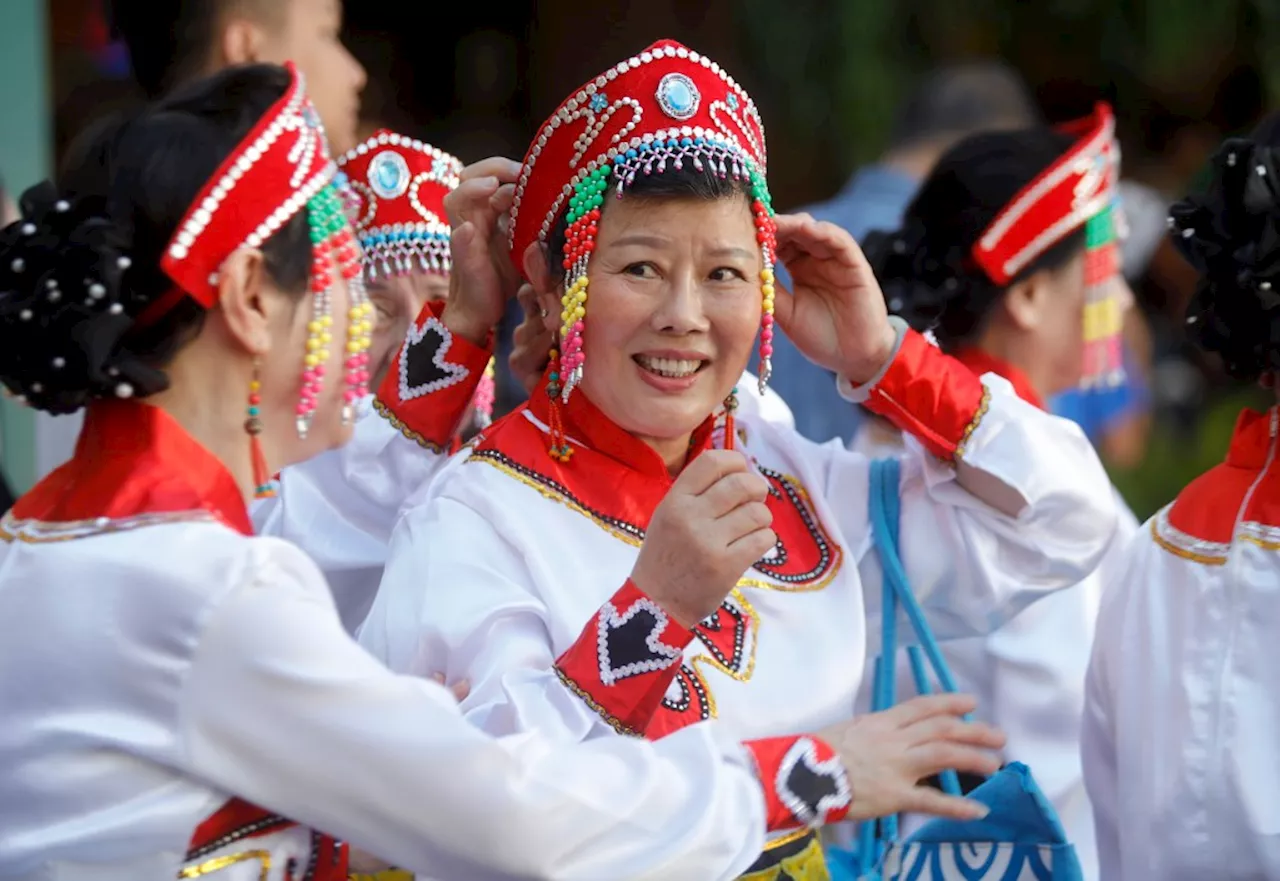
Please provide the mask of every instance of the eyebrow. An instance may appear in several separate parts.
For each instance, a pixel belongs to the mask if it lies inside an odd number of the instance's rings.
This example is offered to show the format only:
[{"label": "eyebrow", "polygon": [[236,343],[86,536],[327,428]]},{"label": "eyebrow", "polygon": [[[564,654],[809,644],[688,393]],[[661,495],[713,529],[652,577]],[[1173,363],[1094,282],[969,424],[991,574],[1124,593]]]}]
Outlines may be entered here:
[{"label": "eyebrow", "polygon": [[[612,244],[616,246],[639,246],[655,248],[661,248],[670,244],[670,240],[662,237],[639,234],[633,234],[615,240]],[[734,257],[742,259],[753,259],[757,254],[750,250],[735,246],[723,246],[711,250],[707,255],[713,257]]]}]

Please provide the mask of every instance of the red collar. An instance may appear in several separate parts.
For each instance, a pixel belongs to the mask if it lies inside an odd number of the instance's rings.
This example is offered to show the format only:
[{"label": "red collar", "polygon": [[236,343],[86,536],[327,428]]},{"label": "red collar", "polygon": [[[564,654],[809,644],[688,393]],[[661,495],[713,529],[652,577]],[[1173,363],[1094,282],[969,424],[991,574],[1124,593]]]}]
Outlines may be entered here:
[{"label": "red collar", "polygon": [[1273,414],[1277,413],[1276,408],[1272,408],[1262,413],[1247,408],[1240,413],[1225,460],[1226,465],[1256,471],[1264,468],[1271,445]]},{"label": "red collar", "polygon": [[1023,372],[1010,364],[975,347],[965,347],[954,353],[954,357],[979,376],[989,373],[993,373],[1002,377],[1012,385],[1016,394],[1025,401],[1040,409],[1045,409],[1043,401]]},{"label": "red collar", "polygon": [[73,458],[43,479],[14,505],[12,517],[50,522],[70,522],[103,518],[117,519],[142,515],[204,510],[246,536],[254,533],[243,494],[227,468],[162,409],[137,401],[96,402],[88,409]]},{"label": "red collar", "polygon": [[[666,486],[672,481],[666,464],[655,450],[614,423],[590,401],[581,388],[573,392],[567,405],[561,405],[561,418],[566,436],[577,441],[632,470],[651,477],[661,477]],[[689,461],[711,447],[715,420],[713,413],[694,431],[690,444]],[[529,411],[545,425],[549,420],[550,400],[546,391],[545,375],[529,401]]]}]

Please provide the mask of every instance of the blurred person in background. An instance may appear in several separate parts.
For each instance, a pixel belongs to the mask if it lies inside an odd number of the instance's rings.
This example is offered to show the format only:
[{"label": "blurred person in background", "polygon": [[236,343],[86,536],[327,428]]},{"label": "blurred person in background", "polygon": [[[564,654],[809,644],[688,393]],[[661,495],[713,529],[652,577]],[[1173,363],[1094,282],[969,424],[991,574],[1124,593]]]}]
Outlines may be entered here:
[{"label": "blurred person in background", "polygon": [[[903,212],[944,151],[967,136],[980,131],[1027,128],[1042,120],[1029,88],[1014,70],[1000,61],[981,61],[939,68],[928,75],[901,105],[891,131],[889,147],[879,161],[858,170],[839,193],[830,201],[799,210],[844,228],[859,240],[872,229],[895,229],[901,221]],[[808,439],[820,442],[835,438],[851,442],[861,422],[861,408],[849,407],[837,392],[834,375],[805,358],[784,334],[774,338],[775,387],[793,412],[797,430]],[[779,274],[784,285],[788,282],[785,271]]]},{"label": "blurred person in background", "polygon": [[127,46],[135,78],[149,99],[157,98],[180,85],[229,66],[256,62],[281,63],[291,60],[302,74],[334,154],[356,147],[362,91],[366,81],[366,73],[341,40],[343,13],[342,0],[181,0],[106,0],[110,24]]},{"label": "blurred person in background", "polygon": [[[984,133],[962,140],[943,156],[910,205],[897,232],[869,234],[866,252],[891,309],[919,331],[933,333],[940,347],[979,375],[1003,377],[1024,401],[1042,411],[1048,398],[1071,387],[1111,386],[1118,378],[1122,313],[1133,298],[1120,273],[1115,227],[1119,155],[1110,108],[1100,103],[1091,117],[1063,128]],[[1118,527],[1100,564],[1078,583],[1035,604],[987,636],[945,643],[941,648],[961,689],[979,695],[978,716],[1008,732],[1005,759],[1029,764],[1076,848],[1087,880],[1096,878],[1092,819],[1081,770],[1079,732],[1084,703],[1084,677],[1102,590],[1138,523],[1117,499]],[[904,439],[900,432],[882,418],[869,415],[853,447],[871,457],[902,454]],[[916,690],[904,656],[898,666],[899,691]]]}]

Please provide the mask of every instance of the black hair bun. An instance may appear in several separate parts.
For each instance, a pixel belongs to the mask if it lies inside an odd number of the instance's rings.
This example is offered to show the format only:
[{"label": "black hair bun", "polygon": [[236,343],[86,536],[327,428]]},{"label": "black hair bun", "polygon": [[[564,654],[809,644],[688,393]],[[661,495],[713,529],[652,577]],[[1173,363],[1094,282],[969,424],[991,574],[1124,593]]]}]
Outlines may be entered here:
[{"label": "black hair bun", "polygon": [[1204,193],[1178,201],[1170,210],[1170,227],[1174,245],[1202,275],[1186,316],[1191,339],[1206,350],[1220,354],[1230,375],[1251,380],[1266,372],[1280,370],[1280,152],[1247,139],[1229,139],[1211,159],[1211,180]]},{"label": "black hair bun", "polygon": [[866,236],[862,247],[884,294],[888,311],[901,317],[914,329],[921,332],[936,330],[949,309],[954,310],[966,297],[968,280],[963,269],[963,256],[959,248],[947,247],[939,249],[930,243],[925,226],[917,220],[909,219],[902,229],[894,232],[874,231]]},{"label": "black hair bun", "polygon": [[72,202],[60,198],[51,183],[45,182],[27,191],[21,199],[22,219],[0,231],[0,380],[8,390],[36,408],[55,414],[73,413],[95,398],[144,396],[168,387],[164,374],[145,365],[122,344],[141,306],[129,293],[125,281],[131,263],[122,236],[104,216],[102,200],[83,199]]}]

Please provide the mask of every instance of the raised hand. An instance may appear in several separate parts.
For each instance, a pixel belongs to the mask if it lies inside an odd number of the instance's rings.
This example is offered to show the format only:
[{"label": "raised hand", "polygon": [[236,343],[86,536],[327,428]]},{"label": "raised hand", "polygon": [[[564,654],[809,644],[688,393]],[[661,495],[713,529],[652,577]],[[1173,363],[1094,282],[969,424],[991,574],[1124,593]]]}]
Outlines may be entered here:
[{"label": "raised hand", "polygon": [[776,544],[776,536],[771,528],[772,514],[765,504],[769,486],[739,451],[709,450],[696,457],[681,473],[653,515],[632,574],[632,582],[688,629],[715,611],[747,569]]},{"label": "raised hand", "polygon": [[500,157],[493,157],[467,166],[461,173],[459,186],[445,197],[445,209],[452,227],[451,248],[453,264],[449,300],[442,317],[449,329],[476,343],[481,342],[502,317],[507,301],[516,291],[518,278],[507,257],[506,238],[503,222],[514,198],[514,184],[519,175],[520,163]]},{"label": "raised hand", "polygon": [[859,385],[872,379],[892,354],[897,335],[888,321],[883,294],[861,250],[846,230],[803,214],[777,216],[778,258],[785,264],[792,281],[790,292],[776,286],[775,314],[778,324],[802,352],[813,361]]},{"label": "raised hand", "polygon": [[965,798],[950,796],[917,782],[949,768],[988,776],[998,770],[1000,762],[991,751],[1003,748],[1004,734],[986,724],[965,722],[960,717],[976,708],[976,700],[968,695],[945,694],[914,698],[884,712],[863,715],[820,732],[820,736],[837,752],[846,770],[854,799],[849,818],[863,820],[904,812],[931,814],[963,820],[979,819],[987,813],[983,806]]}]

